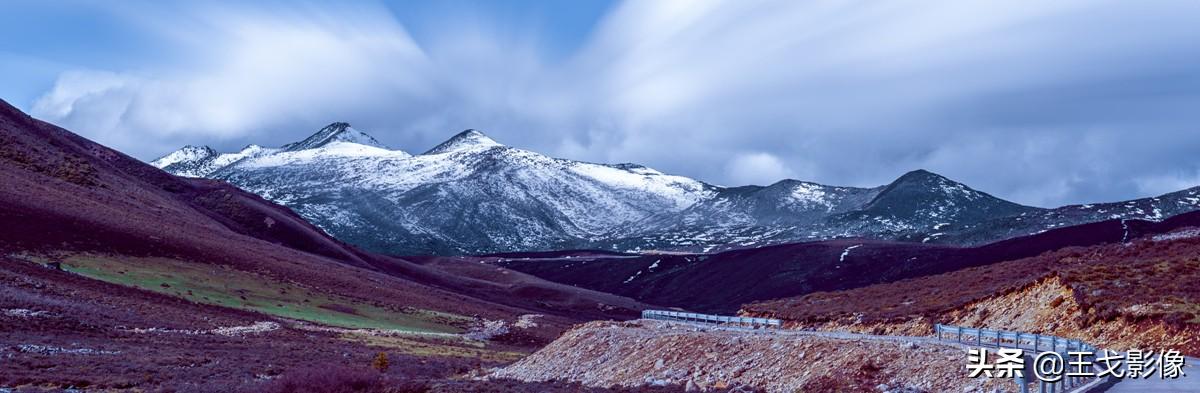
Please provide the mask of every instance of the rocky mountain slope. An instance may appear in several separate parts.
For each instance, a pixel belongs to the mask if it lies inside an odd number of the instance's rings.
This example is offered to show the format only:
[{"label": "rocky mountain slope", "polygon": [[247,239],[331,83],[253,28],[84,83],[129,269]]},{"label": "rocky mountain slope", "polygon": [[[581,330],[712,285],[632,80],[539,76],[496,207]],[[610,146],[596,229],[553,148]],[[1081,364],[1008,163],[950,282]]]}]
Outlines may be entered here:
[{"label": "rocky mountain slope", "polygon": [[374,251],[406,255],[426,254],[451,255],[520,251],[590,248],[626,251],[664,250],[702,252],[811,240],[852,237],[962,245],[976,245],[1078,224],[1109,219],[1159,219],[1200,208],[1200,188],[1126,202],[1043,209],[1011,203],[922,169],[906,173],[891,183],[873,188],[837,187],[787,179],[768,186],[719,187],[686,177],[669,175],[637,164],[597,164],[560,159],[500,144],[478,131],[468,130],[417,156],[382,146],[377,140],[345,123],[334,123],[302,141],[272,149],[252,145],[236,153],[217,153],[212,148],[188,146],[151,163],[176,175],[221,179],[288,207],[338,238]]}]

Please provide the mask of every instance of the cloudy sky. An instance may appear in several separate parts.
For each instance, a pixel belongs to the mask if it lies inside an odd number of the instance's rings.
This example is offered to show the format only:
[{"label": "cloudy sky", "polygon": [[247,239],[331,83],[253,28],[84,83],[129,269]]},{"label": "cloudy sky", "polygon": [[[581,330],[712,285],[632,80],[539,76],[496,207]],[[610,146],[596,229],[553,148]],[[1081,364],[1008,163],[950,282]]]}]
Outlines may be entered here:
[{"label": "cloudy sky", "polygon": [[925,168],[1010,200],[1041,206],[1128,199],[1200,186],[1200,1],[1114,1],[631,1],[241,2],[37,1],[7,0],[0,21],[0,97],[36,116],[143,159],[149,160],[186,144],[205,144],[227,151],[252,143],[275,145],[301,139],[331,121],[348,121],[392,147],[418,154],[466,127],[480,129],[504,143],[561,157],[600,162],[633,162],[723,185],[768,184],[785,177],[838,185],[872,186],[887,183],[907,170]]}]

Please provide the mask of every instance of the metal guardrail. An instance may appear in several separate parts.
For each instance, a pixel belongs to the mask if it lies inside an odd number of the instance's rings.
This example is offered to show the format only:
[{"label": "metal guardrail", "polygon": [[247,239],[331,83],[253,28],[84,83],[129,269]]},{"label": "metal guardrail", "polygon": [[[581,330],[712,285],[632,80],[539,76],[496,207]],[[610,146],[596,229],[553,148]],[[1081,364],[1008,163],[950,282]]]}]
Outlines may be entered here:
[{"label": "metal guardrail", "polygon": [[782,327],[782,321],[777,319],[759,318],[726,316],[692,313],[658,310],[644,310],[642,313],[642,319],[650,319],[714,324],[727,325],[733,325],[757,327],[772,327],[777,328]]},{"label": "metal guardrail", "polygon": [[985,343],[989,346],[1026,349],[1032,350],[1036,352],[1047,351],[1059,352],[1086,351],[1097,352],[1098,348],[1080,340],[1075,340],[1048,335],[986,329],[969,328],[937,324],[934,330],[939,340],[945,340],[947,335],[962,343],[970,343],[967,337],[974,338],[974,344],[982,347]]},{"label": "metal guardrail", "polygon": [[[1009,331],[973,328],[936,324],[934,330],[939,341],[953,341],[965,344],[972,344],[979,347],[1014,348],[1034,351],[1034,353],[1055,352],[1066,358],[1069,352],[1090,352],[1094,355],[1101,350],[1085,342],[1055,336]],[[1060,392],[1085,391],[1107,380],[1107,378],[1092,378],[1064,377],[1059,381],[1051,383],[1039,381],[1039,392]],[[1018,377],[1016,381],[1021,393],[1029,393],[1027,378]],[[1032,362],[1026,362],[1027,370]]]}]

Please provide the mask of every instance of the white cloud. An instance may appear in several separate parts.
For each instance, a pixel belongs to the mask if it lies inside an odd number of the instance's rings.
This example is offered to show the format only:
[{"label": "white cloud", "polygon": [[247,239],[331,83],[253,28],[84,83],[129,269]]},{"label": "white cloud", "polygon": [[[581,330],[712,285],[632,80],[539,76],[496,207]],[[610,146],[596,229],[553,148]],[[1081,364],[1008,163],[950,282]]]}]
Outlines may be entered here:
[{"label": "white cloud", "polygon": [[727,167],[728,176],[738,184],[769,185],[782,179],[794,177],[794,174],[783,161],[773,155],[763,152],[755,152],[738,154],[731,159]]},{"label": "white cloud", "polygon": [[[177,139],[183,135],[197,140],[238,138],[260,129],[293,124],[297,119],[326,121],[340,112],[364,110],[386,112],[395,106],[422,100],[433,94],[430,67],[422,52],[400,25],[390,18],[370,18],[354,24],[314,13],[267,14],[265,10],[234,10],[202,9],[195,16],[200,23],[181,23],[191,29],[203,28],[191,33],[212,38],[204,41],[173,29],[165,36],[188,37],[177,42],[186,46],[188,67],[155,69],[144,73],[79,70],[63,73],[53,88],[33,105],[35,115],[140,154],[138,140]],[[364,11],[351,9],[335,14],[350,19],[365,15]]]},{"label": "white cloud", "polygon": [[[65,119],[82,111],[84,107],[96,101],[114,101],[108,97],[120,96],[125,99],[118,103],[118,107],[125,107],[129,105],[128,95],[130,86],[138,83],[137,79],[109,72],[89,71],[71,71],[61,75],[52,90],[38,99],[33,108],[36,115],[57,119]],[[109,116],[101,123],[110,125],[119,121],[119,111],[106,111],[101,114]],[[123,91],[127,94],[117,93]]]},{"label": "white cloud", "polygon": [[500,34],[483,20],[449,18],[444,31],[418,44],[387,10],[368,4],[308,4],[283,10],[224,3],[144,18],[149,35],[169,37],[180,59],[148,63],[140,70],[87,70],[65,73],[33,109],[36,115],[146,159],[184,143],[284,143],[333,120],[347,120],[394,146],[417,152],[464,128],[482,128],[503,142],[578,159],[639,163],[721,184],[770,183],[785,175],[839,185],[875,186],[913,168],[927,168],[1006,198],[1042,205],[1126,198],[1166,186],[1139,186],[1181,167],[1190,168],[1200,144],[1200,114],[1193,109],[1200,98],[1200,32],[1194,22],[1200,9],[1193,1],[1168,1],[1144,4],[1111,1],[825,2],[628,1],[615,8],[570,59],[546,63],[533,37]]}]

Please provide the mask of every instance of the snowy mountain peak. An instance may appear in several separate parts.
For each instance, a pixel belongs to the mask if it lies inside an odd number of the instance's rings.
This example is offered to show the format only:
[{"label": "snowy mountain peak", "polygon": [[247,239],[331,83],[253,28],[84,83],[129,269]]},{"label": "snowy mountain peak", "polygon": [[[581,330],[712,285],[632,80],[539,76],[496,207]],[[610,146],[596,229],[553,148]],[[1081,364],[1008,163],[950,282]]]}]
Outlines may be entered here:
[{"label": "snowy mountain peak", "polygon": [[217,155],[218,153],[210,147],[206,146],[199,146],[187,145],[180,149],[157,159],[150,163],[156,167],[161,168],[176,164],[200,161]]},{"label": "snowy mountain peak", "polygon": [[319,148],[334,142],[346,142],[382,148],[387,148],[369,135],[350,126],[350,123],[340,122],[335,122],[323,128],[314,134],[299,142],[291,143],[283,146],[281,150],[288,151],[298,151]]},{"label": "snowy mountain peak", "polygon": [[455,135],[446,141],[438,145],[423,154],[425,155],[446,153],[456,151],[485,149],[504,145],[497,142],[478,130],[468,129]]}]

